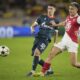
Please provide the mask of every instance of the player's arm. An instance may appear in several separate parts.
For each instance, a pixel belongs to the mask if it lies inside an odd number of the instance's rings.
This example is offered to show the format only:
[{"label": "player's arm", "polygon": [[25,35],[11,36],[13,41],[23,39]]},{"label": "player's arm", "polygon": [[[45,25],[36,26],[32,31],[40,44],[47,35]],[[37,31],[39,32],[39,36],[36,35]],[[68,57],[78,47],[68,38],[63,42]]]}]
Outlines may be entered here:
[{"label": "player's arm", "polygon": [[61,27],[59,26],[64,26],[65,25],[65,21],[61,22],[57,24],[53,21],[51,21],[51,23],[53,27],[56,26]]},{"label": "player's arm", "polygon": [[35,30],[34,29],[36,26],[41,24],[41,17],[43,16],[39,16],[36,20],[33,24],[32,23],[31,30],[32,34]]},{"label": "player's arm", "polygon": [[36,25],[37,27],[38,23],[35,21],[31,26],[31,30],[32,34],[35,30],[34,29]]}]

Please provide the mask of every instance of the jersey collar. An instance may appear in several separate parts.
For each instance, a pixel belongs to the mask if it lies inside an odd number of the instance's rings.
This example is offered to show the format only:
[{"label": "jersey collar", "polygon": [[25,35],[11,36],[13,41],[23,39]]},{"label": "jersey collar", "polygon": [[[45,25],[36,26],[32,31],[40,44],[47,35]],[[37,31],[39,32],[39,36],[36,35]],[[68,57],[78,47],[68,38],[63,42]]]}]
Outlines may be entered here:
[{"label": "jersey collar", "polygon": [[74,17],[70,16],[70,18],[73,18],[78,16],[78,15],[77,13]]},{"label": "jersey collar", "polygon": [[55,18],[55,16],[50,16],[46,15],[50,18]]}]

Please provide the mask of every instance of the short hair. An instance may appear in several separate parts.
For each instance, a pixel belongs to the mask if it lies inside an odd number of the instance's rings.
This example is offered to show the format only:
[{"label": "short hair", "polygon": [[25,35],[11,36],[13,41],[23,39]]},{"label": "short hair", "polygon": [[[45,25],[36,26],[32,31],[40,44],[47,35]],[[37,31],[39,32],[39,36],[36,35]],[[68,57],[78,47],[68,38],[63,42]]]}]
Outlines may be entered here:
[{"label": "short hair", "polygon": [[54,4],[48,4],[48,6],[51,6],[56,8],[56,5]]},{"label": "short hair", "polygon": [[76,2],[72,2],[71,1],[70,6],[75,6],[78,10],[80,8],[80,4]]}]

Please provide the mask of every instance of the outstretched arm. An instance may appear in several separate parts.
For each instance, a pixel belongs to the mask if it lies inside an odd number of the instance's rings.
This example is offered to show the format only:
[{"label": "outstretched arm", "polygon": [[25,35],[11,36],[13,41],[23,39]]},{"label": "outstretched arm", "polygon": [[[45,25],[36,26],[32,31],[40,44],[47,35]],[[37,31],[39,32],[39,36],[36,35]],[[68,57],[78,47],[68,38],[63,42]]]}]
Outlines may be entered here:
[{"label": "outstretched arm", "polygon": [[[53,27],[57,27],[64,26],[65,25],[65,21],[58,23],[58,24],[53,21],[51,23]],[[55,30],[54,37],[54,43],[57,43],[58,39],[58,30],[59,29]]]},{"label": "outstretched arm", "polygon": [[61,22],[57,24],[53,21],[51,21],[51,24],[54,26],[64,26],[65,25],[65,21]]}]

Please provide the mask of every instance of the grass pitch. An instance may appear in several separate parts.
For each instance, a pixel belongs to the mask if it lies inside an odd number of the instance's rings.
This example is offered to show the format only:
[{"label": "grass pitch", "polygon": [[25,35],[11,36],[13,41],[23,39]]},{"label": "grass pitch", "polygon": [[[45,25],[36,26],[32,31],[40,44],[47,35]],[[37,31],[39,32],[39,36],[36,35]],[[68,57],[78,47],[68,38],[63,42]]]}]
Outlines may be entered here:
[{"label": "grass pitch", "polygon": [[[31,55],[31,49],[33,44],[34,38],[32,37],[26,37],[24,38],[14,38],[4,39],[0,39],[0,45],[5,45],[9,47],[10,49],[10,55],[9,55],[5,57],[1,57],[0,55],[0,80],[80,80],[80,69],[75,68],[70,65],[70,61],[68,60],[70,60],[69,55],[66,51],[57,56],[52,62],[52,67],[55,73],[53,73],[55,74],[50,76],[44,77],[26,77],[26,75],[31,69],[32,59],[33,59]],[[45,51],[42,55],[41,57],[45,60],[53,44],[53,40],[52,43],[51,42]],[[40,71],[41,67],[39,66],[38,65],[37,72]],[[78,59],[80,62],[80,54],[78,54]],[[80,52],[80,49],[79,50]]]}]

